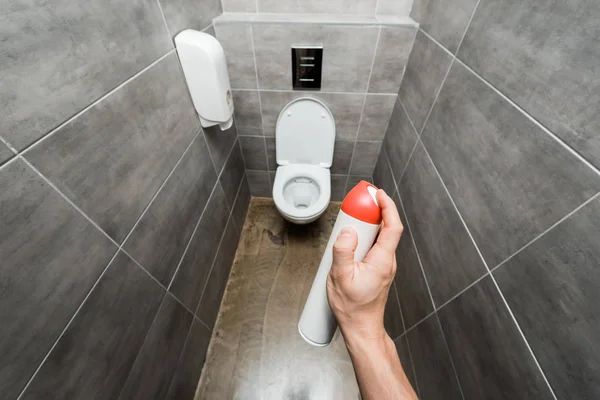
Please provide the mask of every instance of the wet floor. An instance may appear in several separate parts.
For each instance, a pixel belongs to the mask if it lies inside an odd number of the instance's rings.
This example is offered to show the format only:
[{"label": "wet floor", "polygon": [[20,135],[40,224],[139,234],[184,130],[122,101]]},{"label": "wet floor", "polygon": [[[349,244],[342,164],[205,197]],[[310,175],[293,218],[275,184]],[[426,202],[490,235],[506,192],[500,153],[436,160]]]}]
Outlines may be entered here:
[{"label": "wet floor", "polygon": [[322,217],[314,223],[303,226],[293,225],[283,220],[270,199],[253,198],[214,331],[197,394],[195,399],[294,400],[339,399],[347,400],[360,399],[353,369],[341,335],[337,334],[332,344],[324,348],[313,347],[304,342],[297,330],[297,324],[340,206],[333,202]]}]

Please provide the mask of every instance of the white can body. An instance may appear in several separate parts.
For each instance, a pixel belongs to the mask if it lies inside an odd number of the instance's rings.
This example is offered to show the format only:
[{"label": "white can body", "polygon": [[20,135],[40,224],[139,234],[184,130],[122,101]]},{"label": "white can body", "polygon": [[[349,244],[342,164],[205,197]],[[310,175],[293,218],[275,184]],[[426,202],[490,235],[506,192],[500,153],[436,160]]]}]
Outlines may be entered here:
[{"label": "white can body", "polygon": [[332,265],[333,258],[332,253],[333,246],[341,230],[347,227],[351,227],[357,232],[358,244],[354,254],[355,261],[362,261],[373,245],[380,227],[379,225],[367,223],[354,218],[340,210],[308,297],[298,325],[299,333],[309,344],[316,346],[327,346],[331,341],[337,328],[337,323],[329,305],[326,290],[327,277]]}]

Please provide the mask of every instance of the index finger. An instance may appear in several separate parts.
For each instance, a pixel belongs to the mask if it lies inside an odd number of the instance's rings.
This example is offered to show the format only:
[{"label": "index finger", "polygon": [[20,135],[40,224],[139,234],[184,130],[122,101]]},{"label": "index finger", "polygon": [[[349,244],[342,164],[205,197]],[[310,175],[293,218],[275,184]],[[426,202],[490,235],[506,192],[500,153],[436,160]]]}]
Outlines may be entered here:
[{"label": "index finger", "polygon": [[390,253],[394,253],[398,244],[403,231],[403,226],[394,201],[381,189],[377,191],[376,197],[378,204],[382,211],[383,224],[376,243],[377,246]]}]

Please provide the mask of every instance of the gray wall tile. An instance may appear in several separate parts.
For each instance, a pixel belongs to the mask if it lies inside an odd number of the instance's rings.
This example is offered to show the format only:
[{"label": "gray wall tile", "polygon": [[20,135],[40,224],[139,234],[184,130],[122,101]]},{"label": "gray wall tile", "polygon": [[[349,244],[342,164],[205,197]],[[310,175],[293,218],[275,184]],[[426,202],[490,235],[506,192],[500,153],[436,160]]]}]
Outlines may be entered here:
[{"label": "gray wall tile", "polygon": [[373,181],[372,176],[368,175],[362,175],[358,176],[352,175],[348,177],[345,193],[346,194],[356,186],[359,182],[363,180],[368,182],[373,183]]},{"label": "gray wall tile", "polygon": [[569,2],[567,6],[561,3],[549,5],[539,0],[526,2],[481,0],[459,53],[460,58],[491,83],[598,167],[600,167],[600,116],[590,104],[597,104],[600,85],[598,66],[600,62],[600,48],[596,45],[598,20],[600,16],[600,3],[592,0],[578,0]]},{"label": "gray wall tile", "polygon": [[198,135],[176,168],[141,219],[123,246],[126,251],[160,282],[165,286],[169,284],[213,189],[217,179],[203,136]]},{"label": "gray wall tile", "polygon": [[221,172],[225,164],[235,142],[237,137],[237,122],[234,122],[231,128],[223,132],[218,126],[203,128],[204,136],[209,148],[211,157],[213,161],[216,170],[218,174]]},{"label": "gray wall tile", "polygon": [[12,161],[0,170],[0,247],[2,294],[0,305],[0,323],[3,333],[0,339],[0,393],[7,398],[16,398],[64,328],[116,251],[116,247],[23,162],[17,159]]},{"label": "gray wall tile", "polygon": [[393,339],[397,338],[404,333],[404,329],[402,319],[402,315],[398,301],[397,294],[397,289],[393,281],[389,291],[387,302],[385,307],[384,320],[384,325],[387,332],[389,336]]},{"label": "gray wall tile", "polygon": [[600,177],[520,112],[459,63],[455,63],[448,77],[422,136],[434,162],[490,267],[497,265],[597,192],[600,188]]},{"label": "gray wall tile", "polygon": [[251,197],[250,189],[246,178],[241,182],[237,197],[236,202],[232,211],[232,216],[236,225],[236,226],[240,232],[244,225],[248,210],[249,205]]},{"label": "gray wall tile", "polygon": [[253,13],[257,12],[257,7],[256,9],[257,4],[256,0],[222,0],[224,11],[229,12],[246,12]]},{"label": "gray wall tile", "polygon": [[410,227],[435,304],[440,306],[480,277],[486,272],[484,265],[448,196],[423,146],[419,143],[417,148],[398,187]]},{"label": "gray wall tile", "polygon": [[[261,89],[292,89],[291,58],[291,46],[298,43],[323,45],[326,52],[323,59],[322,90],[327,91],[358,92],[366,92],[374,55],[378,31],[378,27],[357,27],[337,25],[315,24],[289,24],[255,24],[253,28],[259,84]],[[320,5],[325,4],[319,0]]]},{"label": "gray wall tile", "polygon": [[355,140],[357,134],[365,98],[365,94],[339,93],[327,93],[296,91],[276,92],[266,91],[262,91],[261,96],[264,132],[266,136],[275,136],[276,132],[276,124],[280,113],[287,104],[294,99],[307,96],[315,98],[322,101],[330,110],[334,118],[336,125],[336,140]]},{"label": "gray wall tile", "polygon": [[86,1],[41,1],[19,0],[6,5],[0,35],[3,39],[3,60],[0,64],[0,118],[3,122],[3,137],[16,148],[22,149],[53,129],[164,54],[173,47],[166,32],[157,2],[121,0],[110,2],[100,2],[91,6]]},{"label": "gray wall tile", "polygon": [[192,310],[196,309],[204,287],[208,278],[220,241],[229,217],[229,209],[221,186],[217,185],[204,211],[196,229],[169,289],[185,306]]},{"label": "gray wall tile", "polygon": [[250,24],[227,24],[219,23],[214,25],[217,37],[225,52],[230,81],[232,88],[237,89],[256,89],[257,85],[255,61],[253,49],[252,36],[251,28]]},{"label": "gray wall tile", "polygon": [[239,143],[236,143],[227,161],[220,177],[220,182],[224,191],[226,200],[228,205],[233,205],[236,197],[239,186],[244,176],[244,172],[245,168]]},{"label": "gray wall tile", "polygon": [[[276,175],[276,171],[269,171],[269,179],[271,187],[272,188],[274,187]],[[272,191],[271,191],[267,197],[272,197]]]},{"label": "gray wall tile", "polygon": [[349,171],[351,161],[354,149],[355,141],[350,141],[336,140],[334,147],[334,153],[332,166],[330,170],[331,174],[343,174],[347,175]]},{"label": "gray wall tile", "polygon": [[272,189],[268,171],[263,171],[247,170],[246,175],[251,195],[258,197],[272,197]]},{"label": "gray wall tile", "polygon": [[[486,277],[439,311],[439,316],[465,398],[506,399],[526,398],[531,399],[549,399],[553,398],[508,311],[491,279]],[[417,374],[420,387],[421,376]]]},{"label": "gray wall tile", "polygon": [[416,393],[417,393],[417,385],[415,377],[414,372],[413,364],[406,335],[403,336],[395,340],[395,344],[403,369]]},{"label": "gray wall tile", "polygon": [[378,16],[379,15],[393,15],[406,16],[410,14],[411,8],[413,5],[413,0],[379,0],[376,12]]},{"label": "gray wall tile", "polygon": [[287,13],[329,13],[333,14],[342,12],[350,14],[367,14],[374,15],[378,0],[332,0],[325,2],[318,0],[304,0],[300,1],[294,0],[258,0],[258,7],[260,12]]},{"label": "gray wall tile", "polygon": [[331,201],[342,201],[344,198],[346,193],[345,190],[348,177],[347,175],[335,175],[331,174]]},{"label": "gray wall tile", "polygon": [[356,144],[350,170],[350,174],[355,175],[371,175],[373,171],[378,158],[382,142],[365,142],[357,141]]},{"label": "gray wall tile", "polygon": [[409,344],[416,375],[416,379],[421,399],[452,399],[461,400],[462,397],[459,385],[457,381],[444,339],[443,333],[441,329],[436,315],[432,315],[412,330],[407,333],[408,342]]},{"label": "gray wall tile", "polygon": [[404,231],[400,242],[396,249],[397,270],[395,280],[400,304],[404,319],[406,329],[409,329],[424,318],[433,311],[433,305],[413,241],[412,235],[409,227],[399,199],[397,193],[392,198],[396,204],[404,227]]},{"label": "gray wall tile", "polygon": [[377,47],[368,91],[371,93],[397,93],[401,83],[405,67],[408,61],[415,37],[417,28],[411,27],[389,27],[382,27]]},{"label": "gray wall tile", "polygon": [[388,127],[383,146],[387,151],[391,167],[396,180],[400,180],[412,152],[417,141],[418,137],[399,99],[395,105]]},{"label": "gray wall tile", "polygon": [[161,399],[166,397],[173,377],[193,319],[193,315],[174,299],[171,295],[167,294],[165,297],[135,362],[119,398],[132,400]]},{"label": "gray wall tile", "polygon": [[241,90],[232,90],[235,109],[235,117],[239,135],[262,136],[263,132],[261,110],[259,95],[259,91]]},{"label": "gray wall tile", "polygon": [[6,146],[1,142],[0,143],[0,164],[1,166],[4,162],[13,157],[14,153]]},{"label": "gray wall tile", "polygon": [[429,39],[426,35],[419,31],[416,36],[414,47],[407,65],[404,77],[399,92],[399,97],[406,109],[417,131],[420,132],[450,65],[452,61],[452,56],[435,43]]},{"label": "gray wall tile", "polygon": [[600,311],[597,306],[600,302],[600,241],[600,200],[596,199],[527,248],[493,273],[558,398],[596,399],[600,397],[600,379],[599,370],[600,348],[597,341],[600,336]]},{"label": "gray wall tile", "polygon": [[415,0],[412,9],[410,16],[420,23],[420,27],[453,53],[457,51],[458,47],[477,4],[479,0]]},{"label": "gray wall tile", "polygon": [[264,137],[251,137],[241,136],[239,139],[246,168],[256,170],[260,170],[267,171],[267,157]]},{"label": "gray wall tile", "polygon": [[217,316],[221,301],[234,260],[239,238],[239,234],[236,229],[231,218],[230,219],[224,234],[207,284],[196,313],[204,322],[213,328]]},{"label": "gray wall tile", "polygon": [[357,140],[381,141],[385,136],[389,121],[395,105],[397,96],[395,95],[367,95]]},{"label": "gray wall tile", "polygon": [[278,167],[276,156],[276,141],[275,137],[265,137],[267,155],[268,167],[269,171],[275,171]]},{"label": "gray wall tile", "polygon": [[166,399],[170,400],[193,399],[200,377],[206,356],[207,350],[211,336],[211,331],[196,319],[194,319],[185,346],[181,355],[181,358],[172,381],[170,389]]},{"label": "gray wall tile", "polygon": [[381,151],[373,173],[373,180],[375,185],[379,188],[384,190],[389,196],[393,196],[396,190],[396,185],[390,169],[388,159],[387,153],[384,148]]},{"label": "gray wall tile", "polygon": [[159,0],[167,23],[170,34],[174,37],[183,30],[187,29],[202,30],[209,26],[214,18],[222,13],[221,0],[204,0],[200,1],[190,0]]},{"label": "gray wall tile", "polygon": [[164,292],[156,282],[121,251],[92,292],[66,331],[35,376],[22,398],[27,400],[32,399],[57,399],[74,398],[101,399],[116,399],[122,388],[160,305]]},{"label": "gray wall tile", "polygon": [[176,163],[199,129],[199,121],[192,106],[175,53],[171,55],[153,67],[28,151],[24,156],[65,193],[88,215],[118,242],[122,241]]}]

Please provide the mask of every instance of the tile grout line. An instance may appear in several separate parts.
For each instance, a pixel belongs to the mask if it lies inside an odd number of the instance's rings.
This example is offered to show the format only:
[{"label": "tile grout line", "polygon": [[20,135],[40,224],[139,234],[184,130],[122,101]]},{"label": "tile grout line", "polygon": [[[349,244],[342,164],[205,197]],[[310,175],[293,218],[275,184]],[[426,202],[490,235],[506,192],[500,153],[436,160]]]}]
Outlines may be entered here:
[{"label": "tile grout line", "polygon": [[467,33],[473,20],[477,10],[480,4],[481,0],[478,0],[475,6],[462,36],[460,40],[456,50],[455,55],[457,57],[459,51],[463,43]]},{"label": "tile grout line", "polygon": [[161,3],[160,5],[160,0],[156,0],[160,11],[161,16],[163,21],[170,41],[173,41],[173,38],[170,32],[164,12]]},{"label": "tile grout line", "polygon": [[450,350],[446,337],[446,334],[445,334],[439,318],[439,315],[436,311],[436,315],[435,315],[438,326],[442,334],[442,338],[453,370],[454,374],[462,399],[464,400],[466,399],[458,375]]},{"label": "tile grout line", "polygon": [[419,144],[420,136],[416,129],[401,100],[399,98],[398,101],[399,101],[403,111],[411,126],[413,130],[413,132],[416,136],[415,144],[414,144],[407,161],[400,175],[400,177],[397,182],[398,187],[406,171],[414,153],[415,152],[418,145]]}]

